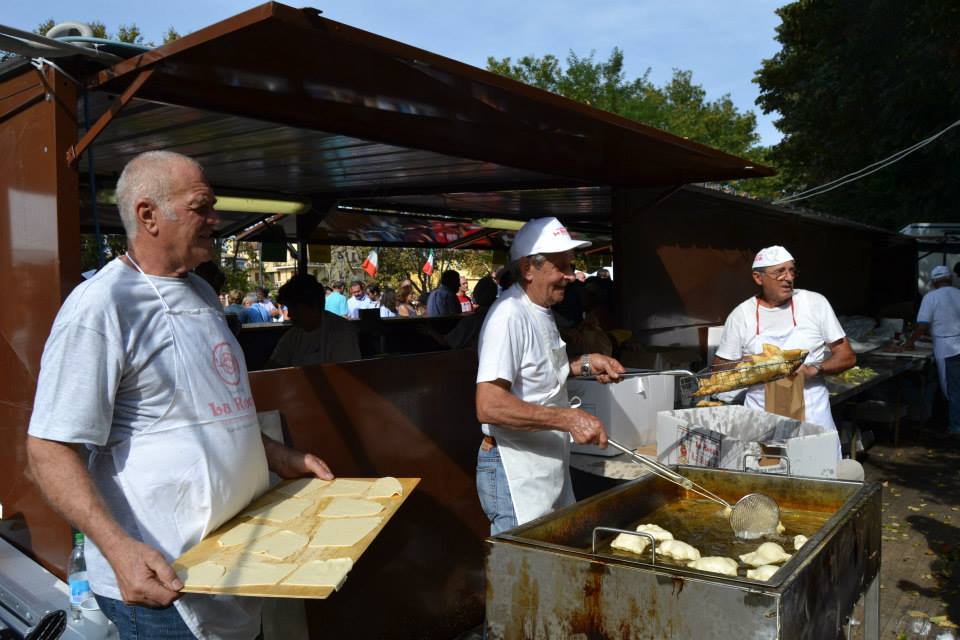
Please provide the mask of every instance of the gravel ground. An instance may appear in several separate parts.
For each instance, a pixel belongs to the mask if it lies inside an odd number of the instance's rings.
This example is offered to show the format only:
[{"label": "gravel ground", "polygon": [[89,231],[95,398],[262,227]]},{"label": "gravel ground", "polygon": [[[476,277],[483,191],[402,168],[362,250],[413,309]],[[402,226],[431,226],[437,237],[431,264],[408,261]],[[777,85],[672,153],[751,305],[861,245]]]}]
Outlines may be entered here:
[{"label": "gravel ground", "polygon": [[[928,429],[906,426],[901,430],[900,447],[895,448],[879,433],[881,441],[869,450],[863,460],[867,481],[880,482],[883,486],[883,524],[881,582],[881,638],[939,638],[943,640],[960,637],[958,630],[950,628],[951,621],[960,623],[960,440],[943,437],[935,425]],[[919,636],[909,630],[913,619],[917,620]],[[862,625],[851,634],[851,638],[862,638]],[[853,615],[862,622],[862,604]],[[945,616],[947,624],[941,626],[939,616]],[[926,636],[921,632],[928,627]]]}]

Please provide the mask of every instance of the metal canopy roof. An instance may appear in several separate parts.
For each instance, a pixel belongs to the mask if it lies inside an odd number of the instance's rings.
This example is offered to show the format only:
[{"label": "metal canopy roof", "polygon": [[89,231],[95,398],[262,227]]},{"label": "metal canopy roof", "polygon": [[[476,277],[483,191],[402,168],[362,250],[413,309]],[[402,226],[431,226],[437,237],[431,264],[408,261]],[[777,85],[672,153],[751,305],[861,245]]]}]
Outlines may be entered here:
[{"label": "metal canopy roof", "polygon": [[[337,133],[318,138],[335,149],[347,148],[359,138],[361,155],[379,161],[391,150],[371,143],[433,152],[442,156],[417,155],[427,170],[385,184],[358,176],[344,185],[355,193],[363,187],[380,194],[402,188],[430,189],[434,167],[442,177],[435,190],[450,180],[449,157],[474,160],[537,174],[498,175],[496,169],[482,165],[463,172],[464,184],[485,183],[486,189],[530,179],[542,186],[586,183],[608,185],[653,186],[768,175],[773,172],[742,159],[514,81],[500,76],[320,17],[314,9],[297,9],[269,2],[100,72],[88,83],[90,87],[120,94],[147,68],[154,71],[135,95],[140,99],[243,117],[305,130]],[[297,188],[330,187],[339,194],[340,183],[318,184],[307,181]],[[298,171],[323,171],[322,167],[298,167]],[[163,131],[152,143],[165,144]],[[274,172],[283,175],[289,164]]]}]

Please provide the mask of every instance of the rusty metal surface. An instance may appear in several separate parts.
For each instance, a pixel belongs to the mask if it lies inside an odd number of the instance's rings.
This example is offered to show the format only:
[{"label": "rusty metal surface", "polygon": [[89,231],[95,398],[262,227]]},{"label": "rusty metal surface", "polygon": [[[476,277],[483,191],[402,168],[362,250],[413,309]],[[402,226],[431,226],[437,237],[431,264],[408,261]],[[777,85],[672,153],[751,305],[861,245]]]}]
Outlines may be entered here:
[{"label": "rusty metal surface", "polygon": [[[34,69],[3,84],[0,113],[8,113],[0,125],[0,286],[11,294],[0,317],[0,451],[0,501],[3,507],[0,535],[22,549],[29,550],[46,567],[63,578],[70,549],[70,530],[64,521],[51,510],[25,474],[26,463],[24,441],[32,407],[43,346],[61,302],[79,280],[79,228],[77,212],[78,192],[75,177],[66,167],[65,152],[76,140],[73,108],[77,95],[69,80],[49,69],[42,74]],[[55,89],[57,99],[42,99],[10,114],[9,107],[19,103],[19,97],[39,90],[48,93]]]},{"label": "rusty metal surface", "polygon": [[681,472],[729,499],[757,489],[773,496],[782,506],[831,511],[829,519],[768,583],[707,573],[665,563],[651,564],[648,556],[635,559],[603,552],[591,553],[590,540],[594,526],[627,527],[668,502],[679,500],[684,490],[653,476],[621,485],[521,527],[487,540],[487,625],[492,638],[548,638],[581,633],[592,638],[770,638],[816,640],[835,637],[854,604],[880,570],[880,485],[782,477],[680,466]]},{"label": "rusty metal surface", "polygon": [[[345,586],[328,601],[307,603],[311,638],[451,638],[480,624],[483,617],[483,539],[490,529],[476,495],[475,468],[480,436],[473,397],[477,355],[469,351],[452,351],[412,356],[390,357],[357,362],[251,373],[252,388],[258,411],[278,409],[284,414],[293,445],[320,454],[339,476],[421,476],[421,484],[352,570]],[[370,611],[374,605],[376,615],[365,615],[358,623],[357,612]]]},{"label": "rusty metal surface", "polygon": [[90,81],[92,85],[118,95],[141,69],[155,65],[158,70],[138,94],[143,99],[266,120],[300,128],[335,132],[360,139],[508,166],[571,180],[585,180],[600,184],[661,185],[771,174],[769,169],[646,126],[452,60],[320,17],[315,11],[268,3],[196,32],[163,47],[115,65]]}]

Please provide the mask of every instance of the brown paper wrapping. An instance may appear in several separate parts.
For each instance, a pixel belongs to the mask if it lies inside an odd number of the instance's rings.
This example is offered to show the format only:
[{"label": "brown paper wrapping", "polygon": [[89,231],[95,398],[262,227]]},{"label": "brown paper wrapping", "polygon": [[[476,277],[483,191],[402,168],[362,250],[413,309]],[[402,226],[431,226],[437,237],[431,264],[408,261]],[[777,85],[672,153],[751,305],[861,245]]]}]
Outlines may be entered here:
[{"label": "brown paper wrapping", "polygon": [[779,415],[803,421],[805,417],[804,388],[805,377],[801,374],[797,374],[765,384],[765,411]]}]

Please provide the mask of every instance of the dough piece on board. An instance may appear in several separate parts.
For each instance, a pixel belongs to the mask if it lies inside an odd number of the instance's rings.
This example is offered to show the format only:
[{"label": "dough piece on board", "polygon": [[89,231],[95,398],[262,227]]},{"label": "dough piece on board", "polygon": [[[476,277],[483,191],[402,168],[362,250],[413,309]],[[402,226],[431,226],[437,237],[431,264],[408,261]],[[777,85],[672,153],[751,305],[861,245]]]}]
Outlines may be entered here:
[{"label": "dough piece on board", "polygon": [[641,524],[636,527],[636,531],[650,534],[657,543],[674,539],[672,533],[655,524],[649,523]]},{"label": "dough piece on board", "polygon": [[291,497],[278,502],[245,512],[243,515],[263,519],[272,522],[284,522],[300,516],[305,510],[314,504],[312,500],[301,498],[295,498]]},{"label": "dough piece on board", "polygon": [[309,539],[307,536],[286,530],[282,530],[272,535],[262,537],[248,550],[253,553],[259,553],[275,559],[282,560],[296,553],[306,545]]},{"label": "dough piece on board", "polygon": [[644,537],[621,533],[614,538],[611,543],[611,548],[627,551],[635,554],[642,555],[645,550],[649,545],[649,540]]},{"label": "dough piece on board", "polygon": [[384,509],[382,504],[368,500],[338,497],[331,500],[327,506],[317,514],[322,517],[333,518],[362,517],[375,515]]},{"label": "dough piece on board", "polygon": [[213,587],[246,586],[263,586],[276,584],[295,569],[298,565],[291,563],[268,563],[257,560],[251,560],[243,555],[234,566],[228,567],[226,573],[213,584],[207,585]]},{"label": "dough piece on board", "polygon": [[701,555],[697,549],[687,543],[676,540],[665,540],[657,545],[657,552],[663,555],[679,561],[691,561],[700,559]]},{"label": "dough piece on board", "polygon": [[300,586],[316,586],[321,587],[325,586],[339,589],[345,580],[348,572],[352,567],[353,561],[349,558],[335,558],[327,560],[314,560],[303,565],[282,582],[287,585]]},{"label": "dough piece on board", "polygon": [[331,481],[314,478],[301,478],[278,487],[276,491],[285,495],[295,497],[307,497],[312,495],[329,486]]},{"label": "dough piece on board", "polygon": [[248,544],[259,538],[276,531],[276,527],[270,525],[255,523],[244,522],[236,525],[222,535],[218,540],[218,546],[232,546],[238,544]]},{"label": "dough piece on board", "polygon": [[393,477],[382,477],[373,482],[366,494],[367,498],[382,498],[391,497],[395,495],[402,496],[404,492],[399,481]]},{"label": "dough piece on board", "polygon": [[330,485],[324,488],[321,497],[353,496],[362,496],[366,493],[373,483],[367,480],[335,479]]},{"label": "dough piece on board", "polygon": [[354,545],[376,528],[382,522],[382,517],[376,516],[372,517],[344,518],[325,520],[319,526],[309,544],[311,547],[334,546],[348,547]]},{"label": "dough piece on board", "polygon": [[780,563],[790,559],[791,555],[786,553],[782,547],[778,544],[773,542],[765,542],[760,545],[755,552],[740,555],[740,560],[754,567],[759,567],[763,565],[768,565]]},{"label": "dough piece on board", "polygon": [[177,566],[176,571],[177,575],[185,586],[207,586],[207,583],[221,579],[225,572],[225,567],[219,564],[210,561],[206,561],[190,567],[182,566]]},{"label": "dough piece on board", "polygon": [[746,578],[761,581],[768,581],[778,571],[780,567],[773,565],[762,565],[754,569],[748,569],[746,573]]}]

